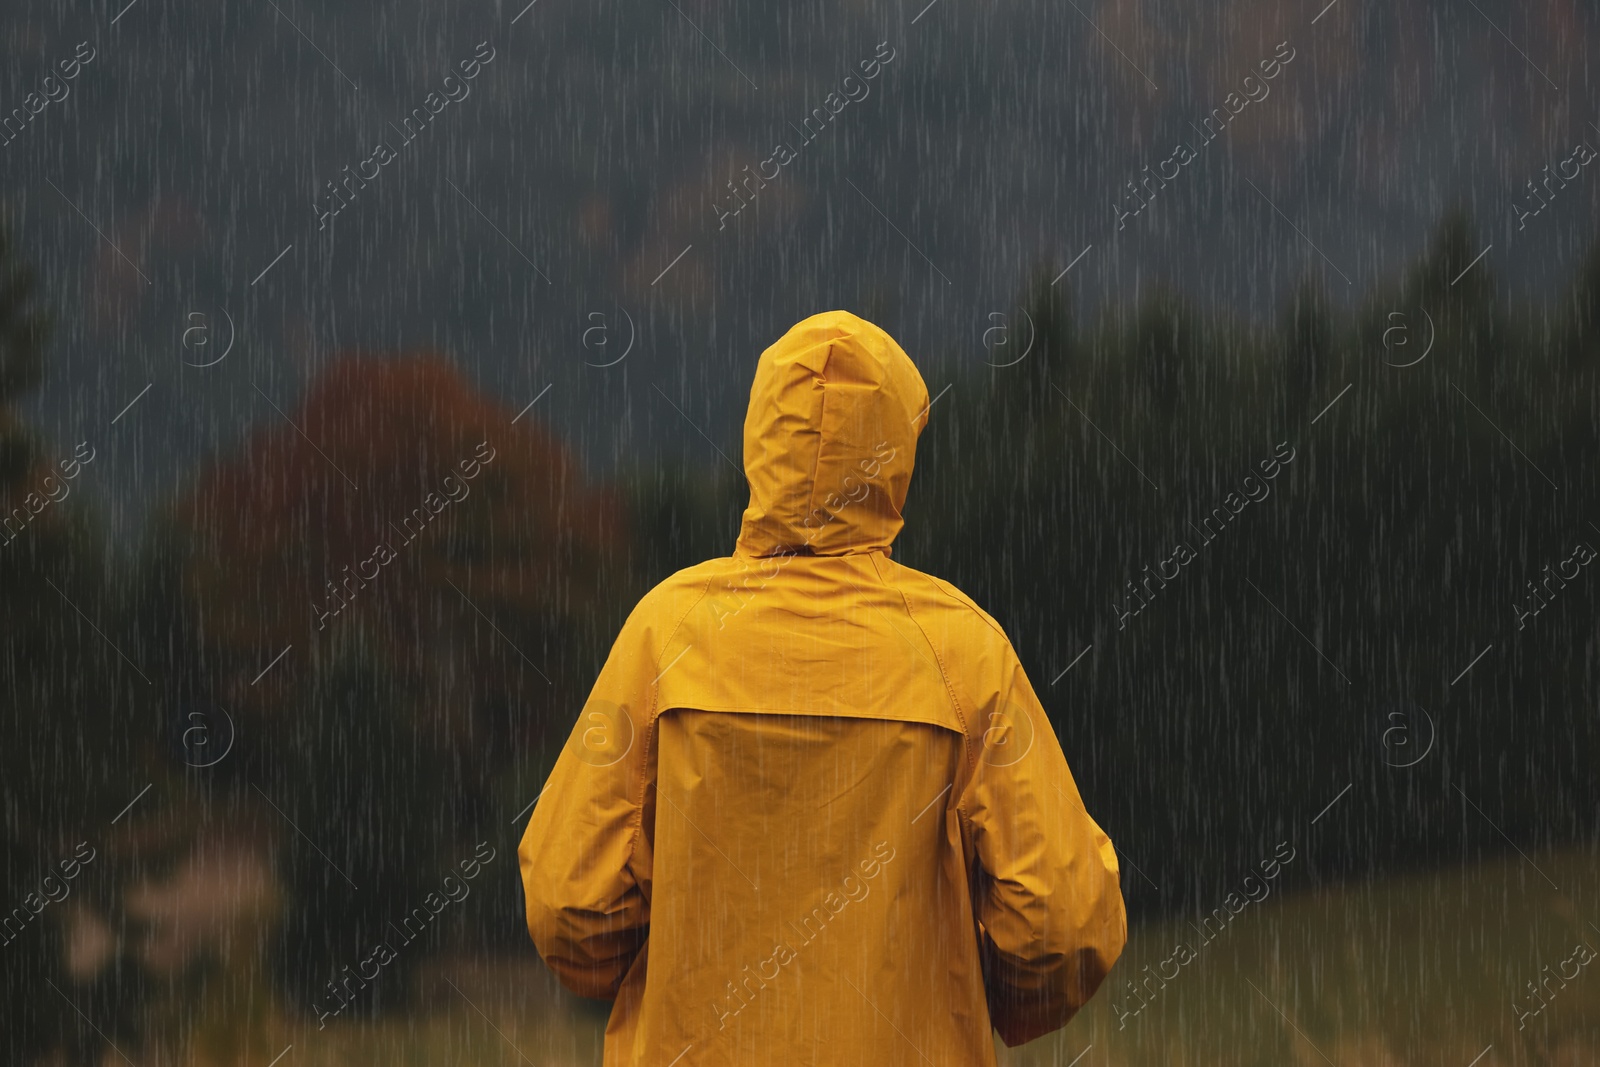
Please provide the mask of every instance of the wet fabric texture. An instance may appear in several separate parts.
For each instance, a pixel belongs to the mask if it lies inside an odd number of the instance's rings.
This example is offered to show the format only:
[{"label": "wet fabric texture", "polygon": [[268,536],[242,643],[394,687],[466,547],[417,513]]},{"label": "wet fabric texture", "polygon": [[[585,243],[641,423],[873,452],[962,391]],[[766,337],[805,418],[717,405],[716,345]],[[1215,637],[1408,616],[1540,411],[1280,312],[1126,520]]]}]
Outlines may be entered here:
[{"label": "wet fabric texture", "polygon": [[678,572],[647,593],[627,619],[538,801],[519,847],[529,930],[544,960],[575,993],[615,1000],[604,1042],[607,1067],[709,1064],[995,1064],[991,1027],[1011,1046],[1063,1026],[1104,980],[1127,936],[1113,844],[1086,811],[1052,727],[1003,629],[956,587],[891,559],[930,395],[912,361],[881,328],[837,310],[802,320],[759,358],[746,419],[743,449],[751,496],[734,553]]}]

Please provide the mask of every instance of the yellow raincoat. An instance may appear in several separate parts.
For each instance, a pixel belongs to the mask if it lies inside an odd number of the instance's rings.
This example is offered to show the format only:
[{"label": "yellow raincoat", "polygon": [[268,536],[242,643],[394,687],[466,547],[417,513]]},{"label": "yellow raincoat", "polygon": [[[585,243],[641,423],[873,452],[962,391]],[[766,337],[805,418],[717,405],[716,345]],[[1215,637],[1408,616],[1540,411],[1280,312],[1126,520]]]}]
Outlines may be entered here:
[{"label": "yellow raincoat", "polygon": [[994,1065],[991,1025],[1010,1046],[1063,1026],[1101,983],[1125,944],[1126,922],[1113,844],[1086,812],[1056,737],[1008,639],[993,619],[953,586],[890,559],[930,395],[912,361],[883,330],[847,312],[828,312],[801,321],[759,358],[743,435],[750,498],[734,554],[679,571],[648,593],[627,619],[537,803],[519,848],[529,930],[544,960],[573,992],[615,1000],[605,1038],[606,1067],[724,1065]]}]

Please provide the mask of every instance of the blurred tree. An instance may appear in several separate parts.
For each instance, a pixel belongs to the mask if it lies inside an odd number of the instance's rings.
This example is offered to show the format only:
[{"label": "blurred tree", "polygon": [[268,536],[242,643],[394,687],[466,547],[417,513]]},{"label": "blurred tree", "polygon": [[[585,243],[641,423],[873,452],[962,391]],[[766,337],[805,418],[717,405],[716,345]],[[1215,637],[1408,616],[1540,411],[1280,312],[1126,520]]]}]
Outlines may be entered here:
[{"label": "blurred tree", "polygon": [[1281,330],[1284,368],[1284,422],[1316,414],[1312,404],[1321,396],[1326,385],[1333,345],[1333,322],[1326,295],[1321,286],[1308,276],[1296,289],[1282,318]]},{"label": "blurred tree", "polygon": [[1596,239],[1591,245],[1567,294],[1566,332],[1561,339],[1565,357],[1573,363],[1591,370],[1600,367],[1600,239]]},{"label": "blurred tree", "polygon": [[1479,391],[1495,389],[1504,382],[1504,376],[1520,364],[1508,334],[1510,325],[1488,257],[1482,254],[1487,250],[1467,209],[1458,207],[1448,211],[1435,228],[1426,251],[1402,279],[1397,307],[1385,307],[1415,316],[1417,309],[1427,309],[1437,328],[1435,350]]},{"label": "blurred tree", "polygon": [[[40,980],[49,977],[72,994],[82,992],[65,965],[63,937],[67,907],[46,897],[41,881],[73,857],[77,843],[88,841],[98,861],[81,868],[69,889],[77,904],[104,905],[110,891],[109,820],[136,792],[128,787],[136,774],[127,719],[130,689],[147,684],[113,649],[105,632],[116,633],[115,599],[102,563],[101,538],[86,520],[73,494],[94,469],[77,461],[69,448],[60,458],[20,421],[11,405],[41,382],[52,315],[38,302],[33,273],[16,262],[8,234],[0,228],[0,739],[0,920],[6,920],[0,950],[7,962],[0,983],[0,1045],[8,1062],[27,1062],[35,1053],[82,1028],[72,1009]],[[110,1011],[98,1013],[108,1029],[118,1028]]]},{"label": "blurred tree", "polygon": [[[38,385],[43,375],[43,353],[53,326],[50,313],[35,303],[36,278],[33,270],[15,262],[9,231],[0,226],[0,405],[9,403]],[[0,467],[0,478],[8,472]]]},{"label": "blurred tree", "polygon": [[1131,347],[1156,417],[1162,426],[1170,428],[1174,413],[1197,370],[1194,364],[1196,338],[1191,316],[1181,297],[1171,289],[1160,285],[1138,306],[1133,320]]},{"label": "blurred tree", "polygon": [[[316,827],[317,850],[291,836],[281,862],[290,887],[281,961],[302,1004],[347,964],[354,966],[486,833],[501,842],[511,813],[495,809],[495,775],[569,730],[618,618],[613,602],[629,587],[625,509],[615,492],[587,488],[575,460],[530,415],[520,417],[470,388],[443,358],[352,354],[333,362],[284,420],[271,415],[238,456],[205,469],[157,528],[161,538],[146,550],[150,611],[169,614],[165,626],[180,639],[169,663],[176,690],[227,709],[248,738],[217,781],[236,791],[260,791],[299,827]],[[450,920],[497,931],[516,910],[516,880],[496,867],[492,891],[480,892]],[[370,1005],[393,1004],[424,944],[385,970],[387,986],[370,990]]]},{"label": "blurred tree", "polygon": [[[49,808],[46,765],[53,760],[49,717],[40,722],[40,706],[46,702],[59,712],[59,701],[49,699],[53,683],[39,625],[39,591],[49,592],[39,578],[49,572],[59,576],[70,553],[69,538],[57,524],[41,522],[20,548],[14,541],[27,526],[0,527],[0,693],[0,736],[7,738],[0,750],[0,801],[4,801],[0,827],[0,919],[9,920],[4,928],[5,976],[0,995],[0,1022],[9,1059],[26,1059],[37,1053],[45,1040],[45,1025],[50,1015],[34,975],[49,972],[50,939],[42,924],[32,920],[24,902],[48,862],[40,860],[52,830],[45,825]],[[32,518],[24,501],[44,465],[40,446],[18,421],[9,404],[38,382],[49,321],[46,313],[34,306],[32,273],[13,261],[9,233],[0,229],[0,510],[0,522],[16,514],[19,525]],[[21,918],[12,921],[13,909],[22,908]]]},{"label": "blurred tree", "polygon": [[1021,344],[1027,327],[1032,329],[1031,347],[1025,356],[997,354],[990,359],[1002,364],[1017,360],[1015,373],[1003,373],[1011,367],[997,367],[989,376],[996,387],[995,396],[1021,427],[1060,420],[1061,396],[1051,386],[1070,393],[1071,377],[1077,357],[1077,335],[1070,289],[1056,282],[1061,272],[1050,273],[1055,265],[1046,261],[1035,267],[1026,280],[1019,302],[1026,314],[1025,324],[1013,324],[1011,331]]}]

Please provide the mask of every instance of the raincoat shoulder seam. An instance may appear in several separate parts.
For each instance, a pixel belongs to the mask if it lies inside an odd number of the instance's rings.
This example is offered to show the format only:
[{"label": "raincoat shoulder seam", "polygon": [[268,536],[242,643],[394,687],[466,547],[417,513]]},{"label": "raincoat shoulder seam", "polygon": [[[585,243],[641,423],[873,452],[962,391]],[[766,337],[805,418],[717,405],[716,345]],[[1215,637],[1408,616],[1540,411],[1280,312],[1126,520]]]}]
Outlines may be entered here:
[{"label": "raincoat shoulder seam", "polygon": [[[654,666],[658,669],[673,638],[690,612],[704,599],[708,591],[713,575],[707,574],[702,583],[698,594],[683,611],[671,630],[667,632],[660,651],[656,654]],[[648,714],[652,724],[656,714],[655,702],[659,694],[659,674],[656,680],[652,681],[651,706]]]},{"label": "raincoat shoulder seam", "polygon": [[998,622],[964,592],[945,580],[931,574],[925,574],[946,596],[976,613],[1000,638],[1010,645],[1010,639]]},{"label": "raincoat shoulder seam", "polygon": [[967,766],[969,772],[975,760],[971,742],[971,729],[949,676],[949,671],[939,650],[917,617],[904,590],[884,576],[878,564],[875,554],[868,554],[875,572],[881,581],[893,588],[900,598],[905,609],[937,660],[941,676],[954,711],[962,727]]},{"label": "raincoat shoulder seam", "polygon": [[[637,845],[642,833],[645,792],[648,784],[650,756],[654,749],[659,693],[659,671],[655,679],[650,683],[649,704],[646,714],[645,746],[637,783],[637,800],[630,820],[633,825],[625,867],[631,868],[637,851]],[[658,668],[666,650],[687,616],[704,598],[709,588],[712,576],[708,574],[703,582],[699,593],[684,610],[661,644],[661,650],[654,655],[654,666]]]}]

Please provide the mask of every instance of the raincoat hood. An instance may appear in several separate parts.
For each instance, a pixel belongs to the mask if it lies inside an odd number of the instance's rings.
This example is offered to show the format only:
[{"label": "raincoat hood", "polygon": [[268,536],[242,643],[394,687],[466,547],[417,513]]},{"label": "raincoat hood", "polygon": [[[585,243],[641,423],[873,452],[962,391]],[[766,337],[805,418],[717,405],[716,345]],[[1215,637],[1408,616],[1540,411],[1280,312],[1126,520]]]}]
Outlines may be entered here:
[{"label": "raincoat hood", "polygon": [[735,551],[750,558],[793,553],[824,556],[881,551],[886,555],[903,524],[902,514],[913,466],[917,438],[928,420],[929,395],[920,373],[902,348],[881,328],[847,311],[829,311],[801,320],[761,354],[754,377],[744,429],[744,465],[751,493]]}]

